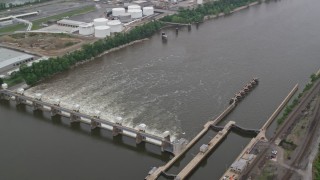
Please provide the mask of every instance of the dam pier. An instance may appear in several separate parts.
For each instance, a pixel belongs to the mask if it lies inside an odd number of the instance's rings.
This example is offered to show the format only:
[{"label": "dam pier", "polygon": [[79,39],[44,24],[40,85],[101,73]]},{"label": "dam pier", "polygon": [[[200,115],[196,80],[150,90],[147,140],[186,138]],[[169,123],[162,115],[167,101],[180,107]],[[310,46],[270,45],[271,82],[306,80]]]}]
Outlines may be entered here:
[{"label": "dam pier", "polygon": [[106,129],[113,132],[112,133],[113,136],[124,135],[135,139],[137,145],[143,142],[152,144],[160,146],[162,152],[167,152],[171,153],[175,155],[180,153],[180,152],[184,147],[187,142],[184,138],[177,141],[171,141],[170,132],[165,130],[162,137],[148,133],[146,131],[147,125],[143,124],[138,125],[137,129],[132,128],[128,127],[122,125],[122,119],[120,118],[113,122],[110,120],[100,119],[100,112],[98,112],[93,116],[82,113],[79,111],[80,107],[79,105],[75,105],[72,109],[68,109],[60,106],[59,100],[51,104],[52,103],[45,102],[41,100],[42,94],[36,94],[35,98],[29,97],[23,95],[23,91],[24,90],[20,89],[16,92],[11,91],[6,89],[0,89],[0,99],[5,100],[11,101],[15,101],[17,106],[21,104],[32,107],[35,112],[37,110],[45,112],[49,112],[51,116],[62,116],[70,119],[70,123],[84,123],[90,125],[92,131],[97,128]]}]

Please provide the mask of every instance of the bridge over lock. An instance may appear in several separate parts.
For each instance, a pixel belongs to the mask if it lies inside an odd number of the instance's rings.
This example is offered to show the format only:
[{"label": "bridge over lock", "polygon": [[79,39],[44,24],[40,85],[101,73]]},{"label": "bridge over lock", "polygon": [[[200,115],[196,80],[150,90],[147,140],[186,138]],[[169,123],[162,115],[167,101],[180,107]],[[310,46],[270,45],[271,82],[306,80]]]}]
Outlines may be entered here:
[{"label": "bridge over lock", "polygon": [[[261,130],[260,129],[246,128],[240,126],[236,124],[234,124],[231,126],[231,130],[235,131],[239,131],[239,132],[247,134],[251,134],[255,136],[261,132]],[[224,129],[224,126],[211,125],[211,128],[216,131],[222,131],[220,130]]]}]

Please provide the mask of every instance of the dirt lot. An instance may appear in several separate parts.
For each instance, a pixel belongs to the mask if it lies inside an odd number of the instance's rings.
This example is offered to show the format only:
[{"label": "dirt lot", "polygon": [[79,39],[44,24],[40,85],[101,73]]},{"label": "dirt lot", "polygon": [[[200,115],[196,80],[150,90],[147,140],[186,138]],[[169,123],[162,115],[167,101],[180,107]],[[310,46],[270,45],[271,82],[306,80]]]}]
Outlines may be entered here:
[{"label": "dirt lot", "polygon": [[60,34],[38,33],[20,33],[16,34],[8,35],[0,37],[0,43],[5,46],[18,49],[22,49],[26,51],[30,51],[43,56],[59,56],[79,48],[85,43],[90,43],[96,40],[93,38],[75,36],[67,34]]}]

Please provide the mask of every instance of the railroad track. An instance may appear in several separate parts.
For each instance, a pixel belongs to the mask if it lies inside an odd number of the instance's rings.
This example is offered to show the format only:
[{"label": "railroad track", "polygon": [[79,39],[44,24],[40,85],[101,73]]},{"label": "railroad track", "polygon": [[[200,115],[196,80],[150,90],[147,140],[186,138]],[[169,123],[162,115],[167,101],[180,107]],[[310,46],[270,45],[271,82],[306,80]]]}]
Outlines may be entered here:
[{"label": "railroad track", "polygon": [[[305,139],[304,143],[301,145],[302,149],[300,150],[291,164],[291,166],[296,167],[294,168],[299,168],[299,164],[305,156],[309,150],[309,148],[313,142],[316,132],[317,128],[318,130],[320,115],[320,107],[318,104],[317,106],[316,113],[310,126],[307,137]],[[284,175],[282,179],[290,179],[293,174],[293,171],[288,170],[286,174]]]},{"label": "railroad track", "polygon": [[[295,109],[291,112],[282,126],[280,126],[275,135],[270,139],[268,147],[269,146],[274,143],[276,139],[280,137],[283,133],[284,132],[290,128],[300,114],[301,110],[305,109],[308,104],[319,91],[320,87],[320,80],[317,80],[314,85],[301,99],[301,100]],[[240,179],[244,179],[244,180],[248,178],[250,173],[253,169],[255,167],[260,164],[264,159],[265,161],[266,153],[268,152],[269,148],[265,148],[257,157],[252,163],[249,168],[247,168],[243,174]]]}]

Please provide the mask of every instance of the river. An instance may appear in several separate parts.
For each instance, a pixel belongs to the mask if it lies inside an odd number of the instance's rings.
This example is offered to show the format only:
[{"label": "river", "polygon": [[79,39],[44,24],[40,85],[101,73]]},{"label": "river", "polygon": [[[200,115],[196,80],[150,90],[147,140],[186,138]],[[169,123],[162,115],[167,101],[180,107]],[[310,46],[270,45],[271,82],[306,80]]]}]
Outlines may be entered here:
[{"label": "river", "polygon": [[[134,127],[141,123],[147,124],[149,132],[159,134],[168,129],[175,137],[183,137],[190,139],[202,128],[204,123],[218,115],[228,104],[230,98],[254,76],[260,77],[260,85],[247,96],[227,119],[235,121],[241,126],[258,129],[272,113],[295,84],[299,83],[301,88],[307,82],[310,74],[318,70],[320,65],[320,38],[319,34],[320,26],[318,22],[320,2],[316,0],[282,0],[261,4],[228,16],[209,21],[193,27],[191,31],[182,28],[177,35],[174,30],[164,30],[168,35],[167,43],[162,42],[159,34],[154,35],[151,39],[103,56],[69,71],[58,75],[28,90],[27,94],[31,96],[35,93],[43,93],[44,100],[49,101],[55,98],[60,98],[63,106],[70,107],[74,104],[81,104],[81,111],[91,114],[96,110],[102,111],[102,117],[112,120],[120,115],[128,126]],[[4,170],[0,175],[0,179],[19,179],[26,176],[30,179],[40,179],[44,177],[55,179],[99,179],[108,177],[112,179],[143,179],[150,168],[164,163],[170,157],[160,153],[158,148],[150,145],[136,149],[133,141],[125,138],[112,141],[109,132],[91,133],[86,125],[71,128],[65,119],[51,121],[47,114],[33,114],[28,108],[16,110],[12,104],[1,104],[1,120],[0,143],[6,148],[1,148],[0,168]],[[250,139],[231,133],[221,145],[189,179],[218,179]]]}]

